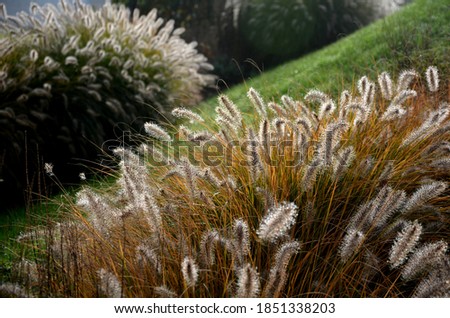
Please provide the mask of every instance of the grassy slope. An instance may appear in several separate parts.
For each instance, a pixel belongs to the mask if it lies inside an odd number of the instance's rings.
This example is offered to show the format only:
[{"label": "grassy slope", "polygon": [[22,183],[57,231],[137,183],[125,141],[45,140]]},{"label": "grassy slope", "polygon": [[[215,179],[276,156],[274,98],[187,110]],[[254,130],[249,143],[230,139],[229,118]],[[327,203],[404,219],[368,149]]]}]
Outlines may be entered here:
[{"label": "grassy slope", "polygon": [[[263,97],[277,99],[284,93],[296,98],[304,96],[308,90],[315,88],[334,95],[344,88],[348,87],[364,74],[376,79],[376,74],[382,71],[388,71],[393,73],[406,68],[414,68],[422,72],[428,66],[433,64],[438,66],[442,74],[448,77],[450,66],[448,42],[450,38],[450,6],[447,0],[417,0],[402,10],[359,31],[323,49],[263,73],[259,76],[224,92],[234,101],[249,107],[245,97],[248,88],[253,87],[261,92]],[[217,99],[213,98],[198,106],[205,117],[213,117]]]},{"label": "grassy slope", "polygon": [[[407,7],[402,11],[359,31],[324,49],[278,67],[231,89],[226,92],[233,100],[241,105],[248,105],[245,96],[249,87],[254,87],[261,92],[264,97],[276,99],[282,95],[287,93],[295,98],[302,97],[310,88],[316,88],[334,94],[350,84],[356,79],[363,75],[372,75],[385,70],[395,72],[399,69],[413,67],[421,71],[431,64],[439,66],[442,74],[448,79],[450,67],[448,43],[450,26],[450,7],[447,0],[417,0],[413,4]],[[2,272],[7,272],[16,251],[10,252],[14,247],[13,238],[24,230],[29,220],[29,214],[24,209],[12,211],[8,214],[0,213],[0,283],[2,279]],[[213,98],[199,105],[200,111],[207,117],[213,117],[217,99]],[[35,208],[32,212],[42,215],[55,215],[57,208],[51,205],[42,205]]]}]

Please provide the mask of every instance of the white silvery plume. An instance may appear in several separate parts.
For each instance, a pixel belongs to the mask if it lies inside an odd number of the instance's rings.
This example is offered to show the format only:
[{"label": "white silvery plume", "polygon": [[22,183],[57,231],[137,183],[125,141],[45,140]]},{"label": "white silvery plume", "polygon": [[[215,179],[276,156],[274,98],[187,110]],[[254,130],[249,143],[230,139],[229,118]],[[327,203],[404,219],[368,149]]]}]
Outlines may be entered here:
[{"label": "white silvery plume", "polygon": [[393,99],[390,105],[401,105],[408,99],[417,97],[417,92],[413,90],[409,90],[409,89],[407,90],[403,90],[398,93]]},{"label": "white silvery plume", "polygon": [[437,273],[435,273],[439,271],[433,271],[428,277],[422,280],[416,288],[412,297],[417,298],[450,298],[450,273],[443,277]]},{"label": "white silvery plume", "polygon": [[444,259],[448,246],[446,242],[442,241],[437,242],[429,243],[417,248],[402,269],[401,273],[403,280],[409,280],[424,272],[427,269],[439,266],[440,262]]},{"label": "white silvery plume", "polygon": [[401,145],[403,147],[409,145],[414,142],[418,142],[430,136],[433,136],[438,133],[440,134],[444,133],[446,128],[448,130],[449,126],[438,128],[446,119],[450,113],[450,109],[446,103],[443,103],[439,109],[431,112],[426,120],[422,124],[421,126],[410,133],[403,141]]},{"label": "white silvery plume", "polygon": [[382,72],[378,77],[378,81],[381,92],[383,98],[387,100],[391,100],[393,96],[393,86],[391,78],[389,73],[387,72]]},{"label": "white silvery plume", "polygon": [[286,110],[281,107],[281,106],[274,102],[269,102],[267,106],[269,110],[270,109],[273,112],[278,116],[280,116],[286,118],[287,116]]},{"label": "white silvery plume", "polygon": [[321,120],[330,115],[335,111],[336,107],[335,103],[330,99],[329,99],[322,103],[321,103],[319,111],[319,119]]},{"label": "white silvery plume", "polygon": [[155,287],[154,290],[155,294],[162,298],[176,298],[179,296],[174,292],[170,290],[170,289],[165,286],[158,286],[160,287]]},{"label": "white silvery plume", "polygon": [[339,151],[338,155],[334,162],[333,169],[333,174],[335,178],[337,178],[341,176],[345,171],[352,163],[356,155],[354,149],[351,145]]},{"label": "white silvery plume", "polygon": [[414,70],[405,70],[400,73],[397,84],[396,92],[399,93],[404,90],[407,90],[414,78],[418,77],[418,73]]},{"label": "white silvery plume", "polygon": [[287,95],[283,95],[281,98],[281,100],[287,112],[288,112],[291,114],[295,114],[297,111],[297,105],[295,101],[289,96]]},{"label": "white silvery plume", "polygon": [[427,68],[426,73],[426,79],[429,91],[432,92],[434,92],[438,91],[439,87],[439,75],[437,67],[433,66],[431,66]]},{"label": "white silvery plume", "polygon": [[246,149],[248,153],[248,162],[250,169],[252,180],[255,181],[259,176],[263,169],[262,167],[262,163],[258,152],[258,142],[256,137],[255,134],[251,128],[249,128],[248,131],[247,149]]},{"label": "white silvery plume", "polygon": [[197,264],[195,262],[191,257],[187,256],[186,256],[182,262],[181,265],[181,270],[183,277],[184,281],[188,287],[193,287],[196,285],[198,278],[199,273]]},{"label": "white silvery plume", "polygon": [[373,106],[373,102],[374,102],[376,86],[375,85],[373,82],[370,81],[367,83],[367,87],[362,98],[362,102],[364,106],[365,107],[369,109]]},{"label": "white silvery plume", "polygon": [[324,93],[318,90],[312,89],[314,90],[311,90],[305,95],[304,99],[309,102],[318,102],[321,104],[322,104],[330,100],[330,98]]},{"label": "white silvery plume", "polygon": [[88,218],[95,229],[107,235],[110,227],[119,224],[121,215],[120,211],[107,202],[106,199],[95,193],[89,189],[83,189],[76,194],[76,204],[80,207],[89,212]]},{"label": "white silvery plume", "polygon": [[168,133],[161,127],[158,124],[148,122],[144,124],[144,128],[147,134],[156,139],[163,141],[172,141],[172,139]]},{"label": "white silvery plume", "polygon": [[147,244],[144,243],[139,245],[136,249],[136,251],[137,255],[136,255],[138,262],[142,260],[143,259],[148,262],[155,268],[158,273],[161,273],[161,263],[160,258],[156,252],[155,249],[152,248]]},{"label": "white silvery plume", "polygon": [[318,170],[322,165],[322,161],[321,158],[315,158],[313,161],[306,166],[305,167],[304,173],[302,179],[301,189],[304,193],[305,192],[311,189],[314,185],[316,181]]},{"label": "white silvery plume", "polygon": [[343,263],[347,261],[351,258],[350,257],[359,251],[365,239],[365,234],[360,231],[354,228],[349,228],[347,231],[339,248],[339,254]]},{"label": "white silvery plume", "polygon": [[340,137],[342,132],[348,125],[344,122],[338,122],[336,123],[329,124],[325,130],[322,134],[321,138],[321,142],[319,150],[319,158],[321,159],[321,163],[325,166],[331,166],[333,159],[333,150],[340,141]]},{"label": "white silvery plume", "polygon": [[403,208],[403,214],[415,208],[419,207],[428,201],[440,195],[446,190],[447,186],[446,182],[439,181],[435,181],[429,184],[426,184],[417,189],[406,202]]},{"label": "white silvery plume", "polygon": [[250,248],[249,231],[247,223],[241,219],[237,219],[239,220],[235,220],[233,228],[233,238],[232,243],[236,259],[237,266],[240,267],[242,266],[246,258],[250,253]]},{"label": "white silvery plume", "polygon": [[295,222],[299,211],[297,206],[292,202],[283,202],[269,209],[265,217],[263,218],[257,231],[257,234],[259,238],[265,241],[274,242],[279,238],[287,234],[287,233]]},{"label": "white silvery plume", "polygon": [[254,88],[250,88],[247,94],[247,95],[249,99],[261,118],[265,118],[267,117],[266,106],[260,94]]},{"label": "white silvery plume", "polygon": [[262,295],[264,297],[270,297],[270,298],[282,296],[282,291],[285,286],[288,274],[286,270],[290,260],[301,248],[301,244],[296,241],[291,241],[289,242],[283,243],[277,251],[276,255],[274,257],[274,261],[270,271],[268,279]]},{"label": "white silvery plume", "polygon": [[198,196],[197,182],[197,178],[200,174],[200,173],[197,168],[191,164],[187,158],[183,158],[180,162],[179,167],[182,174],[186,182],[186,186],[190,192],[190,194],[192,199]]},{"label": "white silvery plume", "polygon": [[360,95],[363,96],[365,95],[371,82],[368,78],[367,76],[364,76],[360,78],[357,83],[357,88]]},{"label": "white silvery plume", "polygon": [[397,119],[402,117],[406,114],[406,110],[402,107],[399,105],[390,105],[382,115],[381,118],[381,120],[385,121],[389,121]]},{"label": "white silvery plume", "polygon": [[31,61],[34,62],[36,62],[37,61],[39,57],[39,53],[34,49],[33,48],[30,52],[29,56]]},{"label": "white silvery plume", "polygon": [[270,142],[271,142],[270,137],[270,127],[269,122],[267,119],[263,119],[260,123],[259,132],[259,142],[263,150],[263,154],[265,155],[267,159],[270,159],[271,148],[270,150],[271,145]]},{"label": "white silvery plume", "polygon": [[219,104],[222,108],[226,109],[233,120],[236,121],[238,126],[240,126],[241,125],[242,117],[241,113],[234,103],[225,95],[220,95],[218,98]]},{"label": "white silvery plume", "polygon": [[392,246],[389,255],[389,261],[391,268],[395,268],[399,266],[404,263],[407,258],[408,254],[414,249],[419,239],[422,232],[422,227],[416,219],[414,222],[408,222],[406,226],[398,233],[393,245]]},{"label": "white silvery plume", "polygon": [[120,283],[117,277],[112,273],[102,268],[97,272],[99,279],[98,287],[100,292],[101,292],[102,296],[110,298],[120,298],[122,295],[122,288]]},{"label": "white silvery plume", "polygon": [[172,110],[172,115],[178,118],[184,118],[189,119],[191,123],[196,122],[204,122],[204,119],[199,115],[185,108],[174,108],[176,109]]},{"label": "white silvery plume", "polygon": [[251,298],[258,297],[260,292],[260,278],[257,270],[253,268],[250,264],[246,264],[246,265],[238,270],[237,277],[237,286],[236,297],[241,298]]},{"label": "white silvery plume", "polygon": [[215,262],[215,254],[216,246],[219,242],[219,241],[223,240],[220,235],[216,230],[212,230],[207,232],[203,234],[202,239],[200,243],[200,248],[201,262],[202,262],[204,266],[212,266]]}]

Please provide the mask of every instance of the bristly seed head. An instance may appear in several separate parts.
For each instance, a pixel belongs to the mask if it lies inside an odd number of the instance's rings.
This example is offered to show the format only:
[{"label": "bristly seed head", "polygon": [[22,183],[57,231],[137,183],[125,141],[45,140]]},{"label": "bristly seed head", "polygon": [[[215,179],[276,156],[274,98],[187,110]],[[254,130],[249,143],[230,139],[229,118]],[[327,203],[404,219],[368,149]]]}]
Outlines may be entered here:
[{"label": "bristly seed head", "polygon": [[272,242],[285,235],[290,229],[295,222],[298,214],[298,207],[292,202],[282,202],[282,203],[273,207],[269,209],[267,215],[263,219],[260,224],[257,234],[262,240]]}]

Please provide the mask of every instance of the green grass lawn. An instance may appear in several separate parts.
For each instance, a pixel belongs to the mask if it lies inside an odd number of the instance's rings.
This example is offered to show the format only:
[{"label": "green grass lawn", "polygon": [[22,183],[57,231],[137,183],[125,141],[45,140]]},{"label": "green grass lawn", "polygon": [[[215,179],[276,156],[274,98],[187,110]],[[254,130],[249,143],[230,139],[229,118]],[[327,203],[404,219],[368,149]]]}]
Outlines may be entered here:
[{"label": "green grass lawn", "polygon": [[[364,74],[376,79],[376,74],[386,71],[397,74],[399,70],[413,68],[422,73],[430,65],[436,65],[444,77],[448,77],[450,66],[449,52],[450,26],[450,4],[445,0],[416,0],[415,2],[396,13],[356,32],[327,47],[298,59],[287,63],[267,72],[263,71],[260,76],[246,80],[245,83],[224,91],[230,98],[250,111],[250,105],[245,98],[248,87],[253,87],[261,92],[264,98],[276,100],[285,93],[295,98],[303,97],[311,88],[319,89],[330,94],[335,95],[343,89],[349,87]],[[217,103],[216,98],[212,98],[199,105],[198,110],[207,118],[214,117],[214,109]]]},{"label": "green grass lawn", "polygon": [[[422,73],[428,65],[435,65],[439,67],[443,78],[448,78],[450,65],[449,54],[450,6],[447,0],[417,0],[399,12],[375,23],[323,49],[268,71],[262,71],[260,76],[246,80],[243,84],[234,87],[224,92],[251,115],[250,106],[245,96],[249,86],[259,90],[266,99],[277,99],[284,94],[288,94],[297,99],[304,96],[308,90],[314,88],[322,90],[335,96],[337,92],[355,82],[361,75],[368,75],[375,79],[376,74],[382,71],[397,73],[400,69],[415,68]],[[57,214],[57,205],[42,204],[30,209],[20,209],[0,214],[0,283],[3,275],[7,275],[14,256],[21,251],[15,250],[14,238],[23,231],[31,221],[31,215],[52,216]],[[217,102],[215,97],[200,104],[197,108],[205,118],[213,118]]]}]

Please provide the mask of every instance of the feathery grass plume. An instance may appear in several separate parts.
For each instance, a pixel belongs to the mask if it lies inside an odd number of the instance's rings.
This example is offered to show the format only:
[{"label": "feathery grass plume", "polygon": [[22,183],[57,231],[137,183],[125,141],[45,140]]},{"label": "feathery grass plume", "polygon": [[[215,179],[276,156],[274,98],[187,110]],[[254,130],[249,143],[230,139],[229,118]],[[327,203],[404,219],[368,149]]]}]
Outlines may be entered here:
[{"label": "feathery grass plume", "polygon": [[263,150],[263,154],[265,155],[266,159],[266,160],[270,160],[271,148],[270,131],[270,127],[269,122],[267,119],[263,119],[260,123],[259,128],[259,142]]},{"label": "feathery grass plume", "polygon": [[249,231],[247,223],[241,219],[237,219],[234,223],[233,228],[233,237],[232,244],[236,258],[237,267],[241,267],[244,263],[245,259],[247,258],[250,253],[250,248]]},{"label": "feathery grass plume", "polygon": [[402,90],[394,97],[390,105],[394,106],[397,105],[401,105],[408,99],[417,97],[417,92],[414,90]]},{"label": "feathery grass plume", "polygon": [[389,73],[387,72],[382,72],[378,77],[378,81],[381,92],[383,98],[387,100],[391,100],[393,96],[393,87],[392,80]]},{"label": "feathery grass plume", "polygon": [[204,266],[210,266],[214,265],[215,261],[215,255],[216,243],[217,245],[220,240],[223,240],[220,235],[216,230],[212,230],[203,234],[200,244],[200,259]]},{"label": "feathery grass plume", "polygon": [[212,140],[214,138],[212,134],[207,131],[200,131],[202,132],[197,132],[192,134],[188,136],[188,140],[191,142],[197,143],[201,143]]},{"label": "feathery grass plume", "polygon": [[246,264],[246,265],[239,269],[237,275],[237,286],[236,297],[241,298],[253,298],[259,296],[261,286],[259,274],[256,269],[253,268],[250,264]]},{"label": "feathery grass plume", "polygon": [[[347,90],[343,90],[341,93],[339,101],[339,105],[341,112],[346,109],[347,105],[352,101],[352,97],[351,93]],[[341,113],[340,118],[345,117],[345,113]]]},{"label": "feathery grass plume", "polygon": [[158,124],[154,123],[147,122],[144,125],[145,132],[154,138],[163,141],[172,141],[172,139],[170,135],[160,126]]},{"label": "feathery grass plume", "polygon": [[301,128],[304,133],[306,133],[307,136],[311,136],[312,132],[312,125],[310,121],[306,118],[297,118],[295,121],[296,127]]},{"label": "feathery grass plume", "polygon": [[397,82],[396,92],[399,93],[404,90],[407,90],[411,83],[415,78],[419,76],[417,72],[414,70],[405,70],[401,72]]},{"label": "feathery grass plume", "polygon": [[275,128],[278,139],[278,140],[282,140],[284,135],[284,130],[286,122],[285,120],[279,117],[277,117],[272,120],[272,126]]},{"label": "feathery grass plume", "polygon": [[178,295],[165,286],[158,286],[160,287],[155,287],[154,290],[155,294],[161,298],[178,298]]},{"label": "feathery grass plume", "polygon": [[429,276],[421,281],[416,288],[412,297],[417,298],[450,298],[450,276],[448,273],[443,277],[437,273],[439,271],[433,271]]},{"label": "feathery grass plume", "polygon": [[181,265],[181,270],[183,277],[185,283],[186,283],[187,287],[191,287],[191,288],[195,287],[196,284],[198,279],[199,272],[198,267],[194,260],[194,259],[189,256],[186,256],[182,262]]},{"label": "feathery grass plume", "polygon": [[286,270],[288,266],[289,262],[293,255],[297,254],[301,247],[300,243],[296,241],[289,241],[291,242],[286,242],[281,245],[275,254],[273,262],[266,285],[263,291],[263,297],[270,297],[268,298],[278,297],[282,296],[282,291],[285,286],[288,274]]},{"label": "feathery grass plume", "polygon": [[358,252],[363,244],[365,237],[364,233],[355,228],[351,227],[346,231],[346,234],[343,239],[341,244],[339,247],[339,254],[342,262],[347,262],[352,256]]},{"label": "feathery grass plume", "polygon": [[386,121],[396,120],[397,119],[402,117],[406,114],[406,110],[402,107],[399,105],[390,105],[386,110],[381,117],[381,120]]},{"label": "feathery grass plume", "polygon": [[332,123],[327,126],[321,137],[321,141],[319,149],[319,153],[318,155],[321,160],[321,163],[325,166],[331,166],[333,159],[333,150],[340,141],[341,132],[348,126],[345,122],[338,122],[336,123]]},{"label": "feathery grass plume", "polygon": [[322,159],[320,158],[316,158],[304,168],[305,170],[303,176],[302,175],[301,190],[302,192],[306,192],[310,190],[314,185],[316,181],[317,175],[319,168],[323,165],[322,163]]},{"label": "feathery grass plume", "polygon": [[145,261],[151,264],[155,270],[159,273],[161,273],[162,268],[160,258],[155,249],[151,247],[148,243],[144,243],[139,245],[136,249],[136,256],[139,264],[143,262],[141,261]]},{"label": "feathery grass plume", "polygon": [[182,108],[176,108],[172,110],[172,115],[178,118],[185,118],[189,120],[190,120],[191,123],[196,122],[200,122],[198,123],[204,122],[204,120],[200,115],[189,110],[185,108],[181,107]]},{"label": "feathery grass plume", "polygon": [[262,164],[258,151],[258,142],[256,137],[255,134],[251,128],[249,128],[248,131],[247,136],[248,140],[247,151],[249,156],[248,161],[248,163],[250,167],[251,176],[253,181],[257,180],[259,176],[263,170]]},{"label": "feathery grass plume", "polygon": [[371,82],[367,76],[363,76],[358,80],[357,84],[357,88],[360,95],[363,96],[365,95],[368,89]]},{"label": "feathery grass plume", "polygon": [[403,141],[401,145],[403,147],[407,146],[414,142],[418,142],[430,136],[434,136],[437,134],[441,134],[449,130],[450,124],[443,127],[439,127],[446,119],[450,115],[450,110],[447,103],[443,103],[439,109],[431,112],[426,120],[423,122],[421,126],[410,133]]},{"label": "feathery grass plume", "polygon": [[200,177],[212,184],[214,187],[218,188],[222,187],[221,186],[222,181],[217,178],[211,170],[210,168],[206,168],[199,174],[199,178]]},{"label": "feathery grass plume", "polygon": [[283,202],[269,209],[266,215],[262,220],[257,231],[258,237],[264,241],[275,242],[279,238],[285,235],[291,228],[294,224],[296,220],[299,211],[297,206],[292,202]]},{"label": "feathery grass plume", "polygon": [[437,267],[443,259],[448,248],[447,242],[441,241],[437,241],[439,242],[428,243],[416,249],[402,269],[401,275],[404,280],[409,280],[414,278],[418,275],[422,273],[426,270],[430,268]]},{"label": "feathery grass plume", "polygon": [[314,89],[312,89],[305,95],[304,99],[309,102],[317,102],[321,104],[323,104],[330,100],[329,96],[324,93],[321,91]]},{"label": "feathery grass plume", "polygon": [[422,186],[414,192],[406,202],[402,212],[405,213],[415,208],[419,207],[428,201],[438,196],[444,192],[447,188],[447,183],[440,181],[436,181]]},{"label": "feathery grass plume", "polygon": [[422,227],[416,219],[414,222],[408,222],[406,226],[398,233],[393,245],[392,246],[389,255],[389,261],[391,268],[395,268],[399,266],[404,263],[407,258],[408,254],[414,249],[417,243],[420,238],[422,231]]},{"label": "feathery grass plume", "polygon": [[373,106],[375,95],[376,87],[374,83],[370,81],[369,81],[366,89],[363,96],[362,97],[362,102],[364,106],[365,107],[369,109]]},{"label": "feathery grass plume", "polygon": [[438,91],[439,87],[439,76],[437,67],[433,66],[431,66],[427,68],[426,73],[426,79],[429,91],[431,92],[435,92]]},{"label": "feathery grass plume", "polygon": [[238,133],[241,123],[234,120],[231,114],[225,109],[221,107],[216,107],[216,112],[218,115],[216,118],[216,122],[218,123],[220,127],[226,129],[231,132],[236,133]]},{"label": "feathery grass plume", "polygon": [[349,146],[342,149],[340,150],[337,155],[334,161],[333,168],[333,175],[335,178],[339,178],[345,171],[351,165],[355,158],[355,153],[354,148],[353,146]]},{"label": "feathery grass plume", "polygon": [[258,91],[256,91],[252,86],[248,91],[247,96],[258,113],[261,118],[267,118],[267,115],[266,106],[261,96]]},{"label": "feathery grass plume", "polygon": [[296,103],[290,96],[286,95],[282,95],[281,98],[281,100],[286,110],[289,114],[293,115],[297,113],[297,105]]},{"label": "feathery grass plume", "polygon": [[349,225],[349,229],[354,228],[354,229],[366,231],[373,226],[377,225],[373,223],[375,218],[377,214],[385,204],[388,198],[392,196],[393,189],[386,185],[382,187],[374,198],[360,205],[357,211],[350,219]]},{"label": "feathery grass plume", "polygon": [[319,120],[321,120],[328,116],[332,115],[336,108],[336,106],[333,100],[329,99],[322,103],[321,103],[319,111]]},{"label": "feathery grass plume", "polygon": [[229,114],[234,121],[236,121],[238,126],[241,126],[242,119],[242,115],[240,111],[232,101],[225,95],[221,95],[218,97],[219,105],[222,107],[227,110]]},{"label": "feathery grass plume", "polygon": [[268,109],[270,110],[277,115],[283,117],[283,118],[287,118],[288,116],[286,110],[281,107],[281,106],[274,102],[269,102],[267,105]]},{"label": "feathery grass plume", "polygon": [[115,224],[119,224],[120,220],[121,212],[116,208],[107,202],[105,198],[97,194],[90,189],[86,188],[78,192],[76,196],[76,204],[83,209],[89,212],[88,219],[94,228],[100,232],[106,234],[109,232],[109,228]]},{"label": "feathery grass plume", "polygon": [[183,158],[180,162],[179,164],[180,170],[186,182],[187,189],[191,192],[190,193],[192,199],[198,196],[198,191],[196,178],[200,174],[197,168],[191,164],[187,158]]},{"label": "feathery grass plume", "polygon": [[121,284],[116,276],[112,273],[102,268],[97,272],[99,279],[98,286],[100,294],[105,297],[110,298],[122,298],[122,288]]}]

